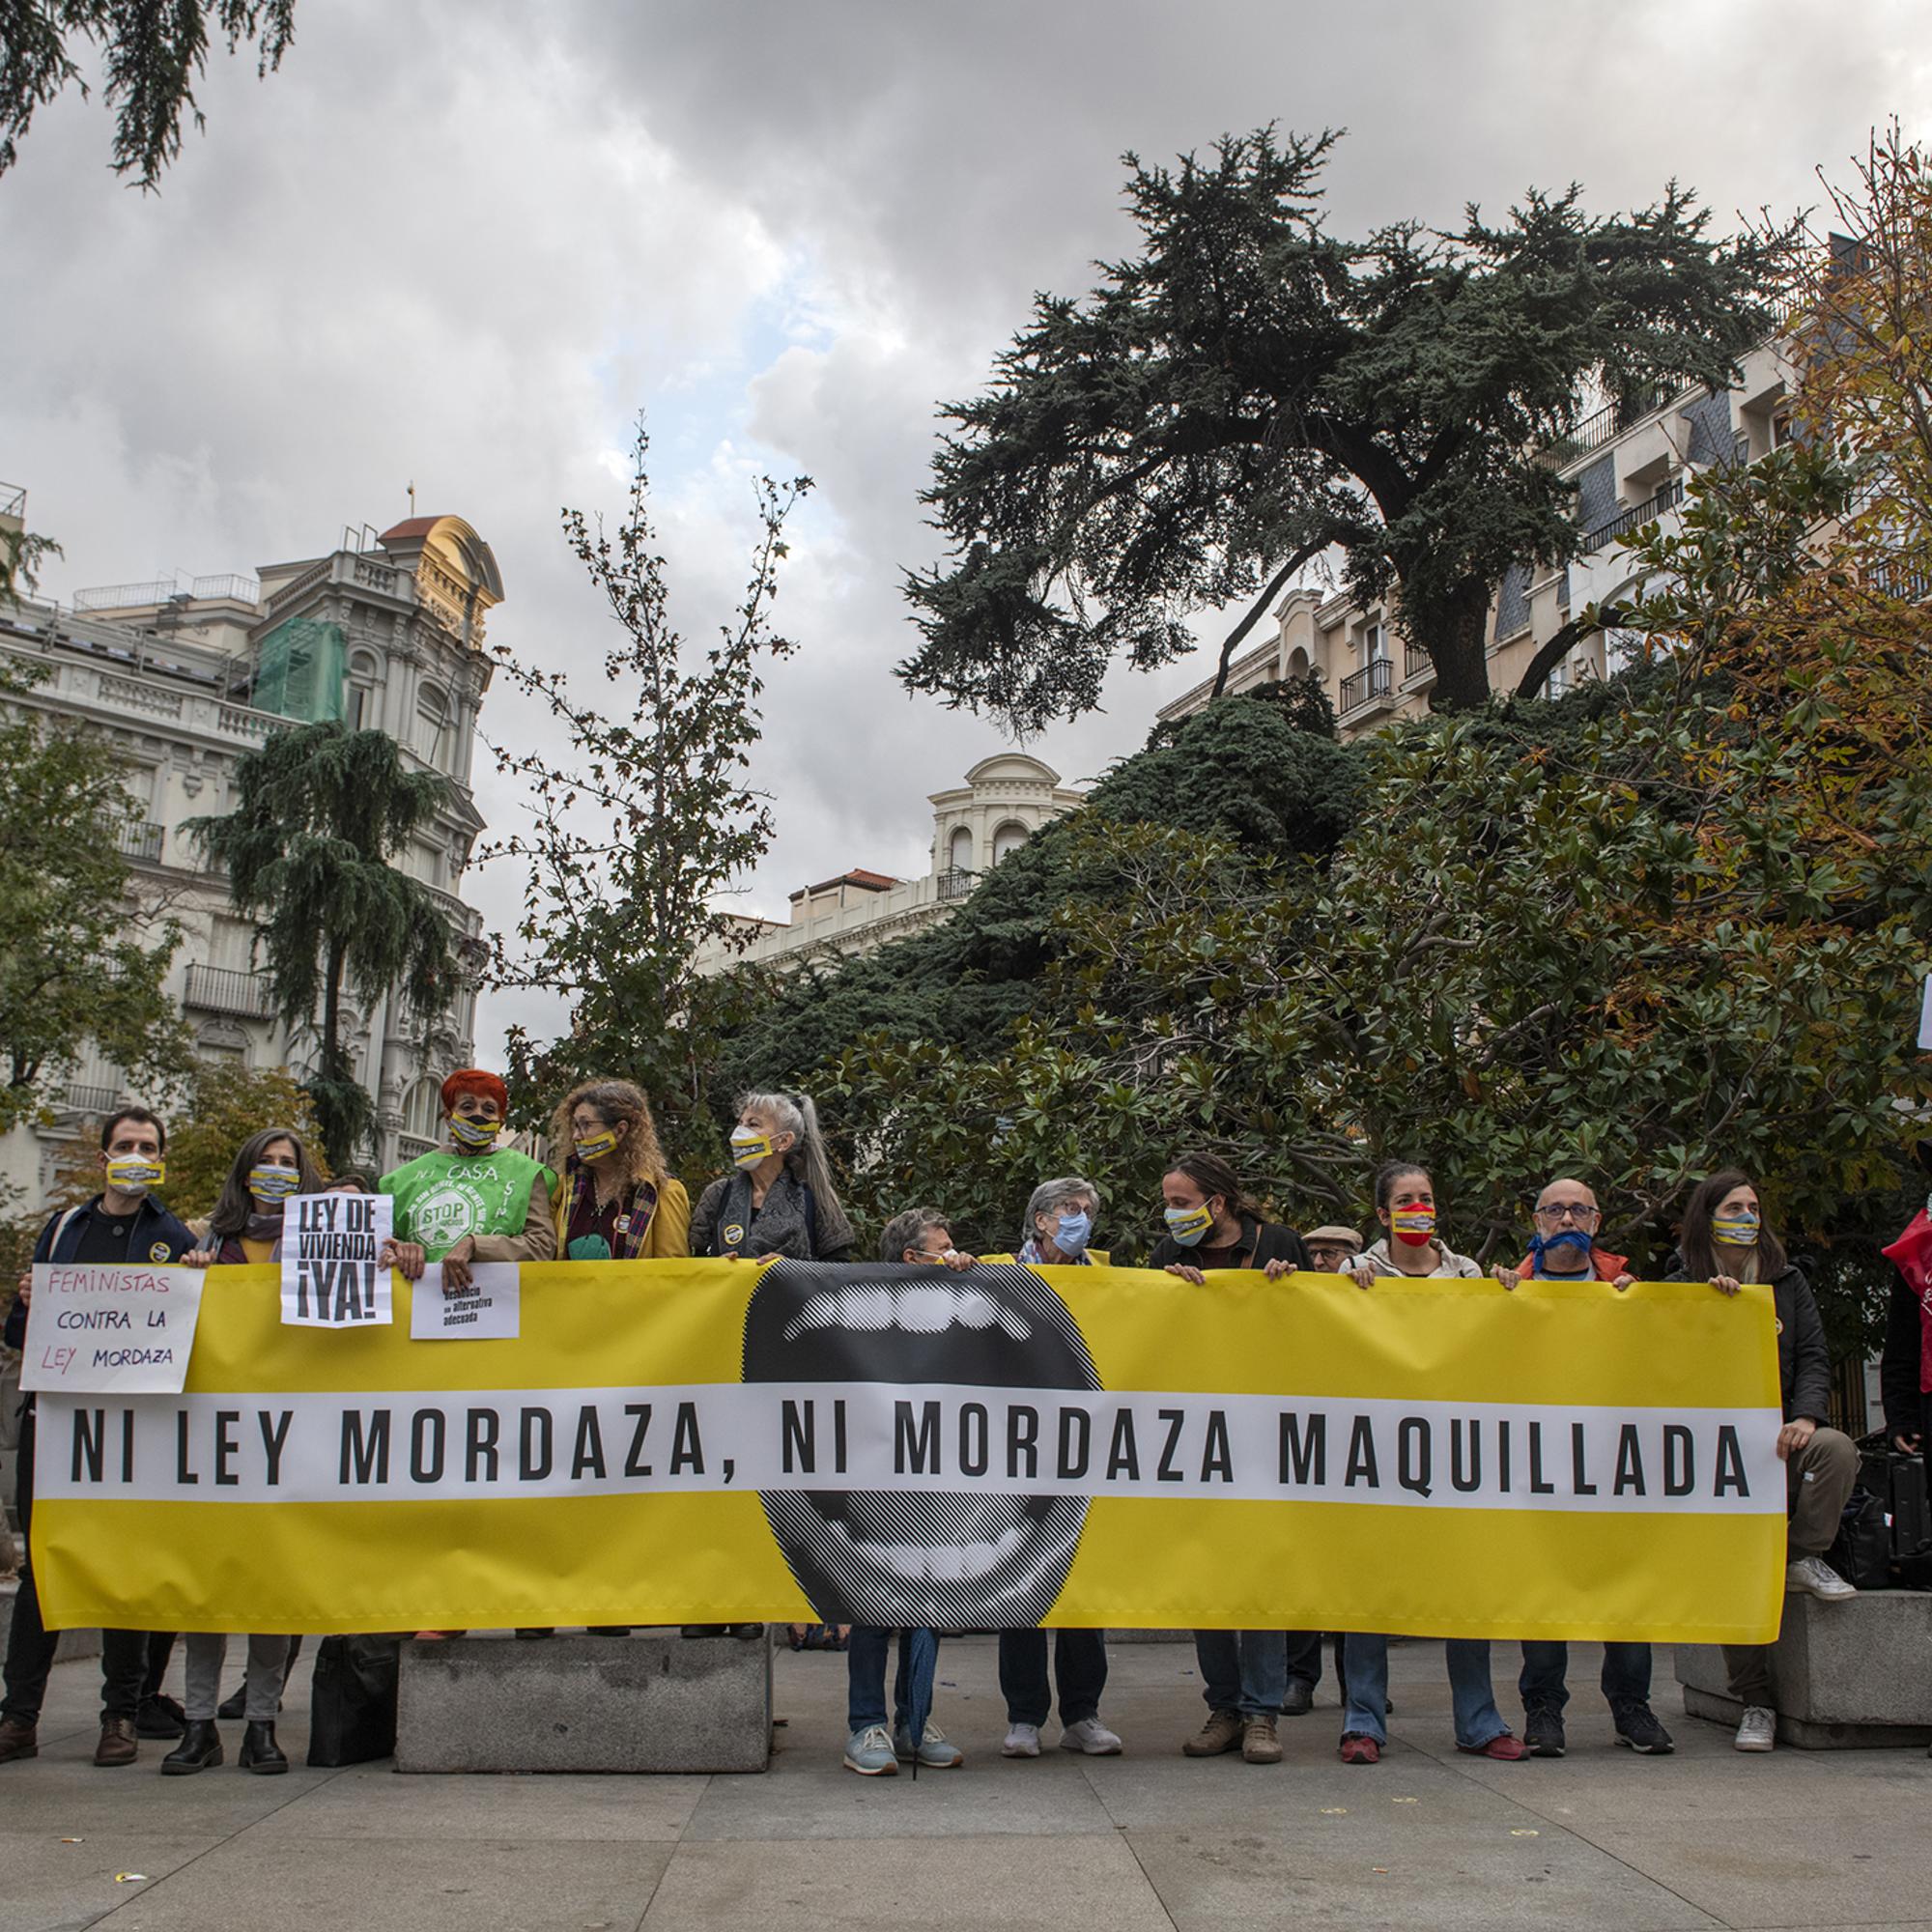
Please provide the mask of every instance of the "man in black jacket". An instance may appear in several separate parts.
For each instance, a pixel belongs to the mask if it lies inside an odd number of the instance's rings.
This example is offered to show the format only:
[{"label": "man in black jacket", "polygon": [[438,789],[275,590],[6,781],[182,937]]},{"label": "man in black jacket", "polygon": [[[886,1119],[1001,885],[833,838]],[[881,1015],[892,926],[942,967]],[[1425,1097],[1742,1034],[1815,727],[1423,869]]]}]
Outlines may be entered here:
[{"label": "man in black jacket", "polygon": [[[85,1205],[51,1214],[34,1249],[34,1263],[151,1264],[177,1262],[196,1245],[191,1232],[150,1192],[164,1176],[165,1129],[155,1114],[135,1106],[109,1117],[99,1136],[103,1190]],[[31,1545],[35,1423],[33,1397],[23,1403],[17,1475],[17,1495],[24,1551],[4,1669],[5,1697],[0,1704],[0,1763],[38,1755],[37,1726],[58,1636],[43,1628],[32,1567]],[[104,1769],[132,1764],[138,1755],[136,1721],[147,1679],[150,1633],[104,1629],[101,1657],[103,1687],[101,1728],[94,1762]],[[8,1347],[23,1346],[32,1287],[30,1275],[23,1278],[3,1334]]]}]

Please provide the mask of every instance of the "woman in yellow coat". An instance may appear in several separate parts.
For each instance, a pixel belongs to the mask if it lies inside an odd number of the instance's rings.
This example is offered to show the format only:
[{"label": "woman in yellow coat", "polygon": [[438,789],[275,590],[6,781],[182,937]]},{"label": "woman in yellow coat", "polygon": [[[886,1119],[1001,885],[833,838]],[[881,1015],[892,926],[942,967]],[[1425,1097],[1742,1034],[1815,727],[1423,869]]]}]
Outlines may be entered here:
[{"label": "woman in yellow coat", "polygon": [[566,1097],[554,1116],[553,1132],[558,1151],[568,1150],[552,1205],[558,1259],[579,1260],[681,1258],[689,1253],[690,1202],[683,1184],[668,1173],[646,1095],[634,1084],[620,1079],[582,1083]]}]

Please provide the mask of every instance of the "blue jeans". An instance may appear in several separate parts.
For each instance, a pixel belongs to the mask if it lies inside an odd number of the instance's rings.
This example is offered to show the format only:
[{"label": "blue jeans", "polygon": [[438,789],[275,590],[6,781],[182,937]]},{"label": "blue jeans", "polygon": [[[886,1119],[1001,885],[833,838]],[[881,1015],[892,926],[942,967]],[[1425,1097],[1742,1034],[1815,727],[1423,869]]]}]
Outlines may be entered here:
[{"label": "blue jeans", "polygon": [[1287,1672],[1287,1639],[1284,1631],[1196,1631],[1195,1637],[1198,1663],[1204,1680],[1204,1696],[1212,1711],[1236,1711],[1241,1717],[1280,1717],[1285,1695]]},{"label": "blue jeans", "polygon": [[[1525,1711],[1540,1707],[1560,1713],[1568,1702],[1567,1685],[1568,1644],[1562,1640],[1523,1640],[1521,1646],[1523,1662],[1518,1687]],[[1613,1711],[1649,1702],[1652,1671],[1651,1645],[1637,1642],[1605,1642],[1600,1687]]]},{"label": "blue jeans", "polygon": [[[848,1729],[854,1733],[886,1721],[885,1673],[889,1647],[895,1633],[888,1629],[854,1625],[847,1641],[848,1677]],[[904,1635],[900,1635],[894,1699],[894,1727],[907,1727],[907,1650]]]},{"label": "blue jeans", "polygon": [[[1456,1742],[1463,1747],[1476,1750],[1508,1731],[1492,1696],[1488,1640],[1449,1639],[1445,1643],[1447,1669],[1451,1688]],[[1365,1736],[1386,1744],[1387,1663],[1388,1636],[1350,1632],[1345,1644],[1346,1734]]]}]

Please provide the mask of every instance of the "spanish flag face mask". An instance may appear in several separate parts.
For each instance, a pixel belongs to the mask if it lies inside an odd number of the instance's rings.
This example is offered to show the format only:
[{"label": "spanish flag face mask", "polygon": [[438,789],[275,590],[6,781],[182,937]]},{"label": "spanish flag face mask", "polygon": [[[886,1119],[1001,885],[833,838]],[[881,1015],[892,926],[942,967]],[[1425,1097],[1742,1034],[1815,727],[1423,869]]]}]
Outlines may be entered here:
[{"label": "spanish flag face mask", "polygon": [[1408,1245],[1418,1247],[1428,1244],[1434,1237],[1437,1216],[1433,1206],[1425,1204],[1411,1204],[1391,1208],[1389,1226],[1395,1237]]}]

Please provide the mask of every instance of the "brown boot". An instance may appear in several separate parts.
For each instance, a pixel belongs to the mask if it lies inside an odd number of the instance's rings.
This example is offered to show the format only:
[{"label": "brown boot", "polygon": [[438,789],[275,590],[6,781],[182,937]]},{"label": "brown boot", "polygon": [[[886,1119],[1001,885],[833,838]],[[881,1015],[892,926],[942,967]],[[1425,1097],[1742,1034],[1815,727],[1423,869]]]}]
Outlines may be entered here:
[{"label": "brown boot", "polygon": [[1183,1754],[1196,1757],[1223,1754],[1239,1747],[1242,1741],[1244,1725],[1240,1715],[1231,1711],[1211,1711],[1198,1733],[1182,1745]]},{"label": "brown boot", "polygon": [[1259,1715],[1245,1719],[1242,1725],[1241,1749],[1244,1761],[1251,1764],[1272,1764],[1281,1762],[1284,1752],[1278,1738],[1276,1719],[1272,1716]]},{"label": "brown boot", "polygon": [[126,1717],[104,1719],[94,1758],[96,1767],[110,1768],[134,1764],[138,1756],[138,1746],[134,1720]]},{"label": "brown boot", "polygon": [[8,1719],[0,1721],[0,1763],[32,1758],[38,1755],[37,1727],[33,1724]]}]

